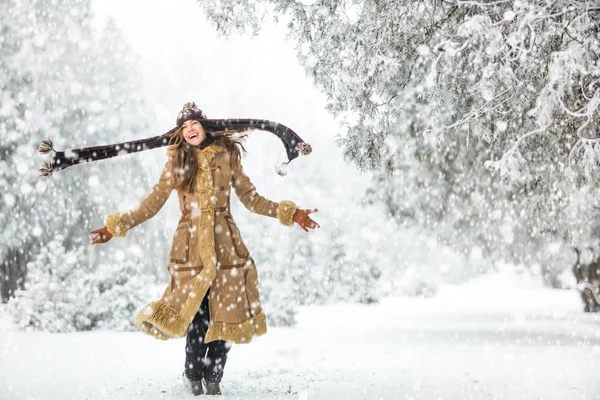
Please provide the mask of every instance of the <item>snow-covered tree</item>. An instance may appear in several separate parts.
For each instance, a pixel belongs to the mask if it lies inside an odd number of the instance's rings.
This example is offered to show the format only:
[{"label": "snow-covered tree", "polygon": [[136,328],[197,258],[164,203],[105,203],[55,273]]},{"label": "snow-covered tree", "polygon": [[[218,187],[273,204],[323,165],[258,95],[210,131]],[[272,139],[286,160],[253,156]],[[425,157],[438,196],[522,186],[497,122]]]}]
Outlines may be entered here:
[{"label": "snow-covered tree", "polygon": [[150,295],[150,289],[155,277],[142,271],[143,252],[138,249],[138,257],[125,259],[121,251],[118,269],[113,264],[104,262],[97,265],[92,264],[86,255],[83,246],[70,251],[65,249],[63,235],[57,236],[39,250],[34,260],[27,264],[28,272],[24,290],[16,290],[15,297],[10,300],[8,309],[17,325],[25,329],[41,330],[51,332],[64,332],[97,329],[129,330],[135,328],[134,317],[136,311],[144,305]]},{"label": "snow-covered tree", "polygon": [[600,10],[597,1],[553,0],[484,1],[332,0],[295,1],[215,0],[198,2],[221,32],[258,30],[266,14],[286,22],[292,40],[296,42],[300,62],[329,99],[329,110],[342,120],[347,130],[340,141],[347,157],[363,168],[378,171],[379,178],[370,198],[386,203],[390,213],[407,226],[422,226],[445,243],[467,255],[474,250],[493,260],[508,260],[538,265],[549,283],[557,286],[556,276],[565,265],[565,255],[572,244],[596,242],[597,220],[597,190],[600,88]]},{"label": "snow-covered tree", "polygon": [[[74,0],[57,2],[10,0],[0,4],[0,173],[0,227],[0,287],[3,301],[7,300],[16,289],[23,288],[27,279],[27,265],[39,267],[40,257],[68,258],[82,265],[69,265],[78,274],[106,270],[105,276],[118,276],[132,259],[141,264],[134,268],[155,269],[153,257],[156,251],[148,233],[146,257],[142,258],[123,244],[115,243],[109,248],[90,245],[90,230],[102,226],[102,219],[125,199],[140,195],[139,190],[150,190],[147,176],[134,156],[67,169],[48,178],[38,178],[38,168],[49,157],[38,155],[38,146],[43,139],[51,138],[58,150],[112,143],[148,136],[149,115],[140,96],[140,81],[135,69],[135,60],[115,24],[109,20],[99,32],[93,30],[90,0]],[[114,313],[114,318],[121,319],[118,310],[121,305],[130,311],[127,299],[105,298]],[[35,271],[30,275],[37,285],[50,284],[52,274]],[[82,280],[81,296],[99,284],[90,278]],[[87,323],[73,321],[72,327],[87,327]],[[106,324],[112,318],[105,313]],[[100,309],[108,305],[95,303]],[[126,254],[121,261],[117,254]],[[54,248],[56,254],[47,253]]]}]

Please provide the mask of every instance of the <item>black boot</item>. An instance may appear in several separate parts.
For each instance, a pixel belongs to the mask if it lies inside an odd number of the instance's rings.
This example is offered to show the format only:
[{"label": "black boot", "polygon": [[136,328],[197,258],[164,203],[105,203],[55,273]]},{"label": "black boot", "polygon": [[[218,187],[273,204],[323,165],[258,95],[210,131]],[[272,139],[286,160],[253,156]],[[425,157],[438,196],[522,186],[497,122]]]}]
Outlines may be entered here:
[{"label": "black boot", "polygon": [[192,393],[192,394],[196,396],[204,394],[203,386],[202,385],[202,381],[190,381]]},{"label": "black boot", "polygon": [[206,386],[206,395],[221,395],[220,385],[219,382],[211,382],[205,379],[204,382]]}]

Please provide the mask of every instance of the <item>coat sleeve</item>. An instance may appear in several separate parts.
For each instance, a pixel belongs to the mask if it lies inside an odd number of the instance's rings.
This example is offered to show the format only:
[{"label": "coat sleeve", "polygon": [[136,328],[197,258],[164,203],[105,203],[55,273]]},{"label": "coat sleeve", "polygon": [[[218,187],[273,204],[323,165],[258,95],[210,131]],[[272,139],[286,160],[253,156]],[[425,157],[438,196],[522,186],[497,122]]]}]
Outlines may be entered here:
[{"label": "coat sleeve", "polygon": [[113,213],[107,216],[105,220],[105,225],[114,237],[125,237],[128,230],[129,230],[153,217],[162,207],[168,199],[174,187],[174,180],[172,162],[168,161],[162,171],[159,181],[155,184],[151,193],[135,208],[124,214]]},{"label": "coat sleeve", "polygon": [[288,226],[292,226],[294,222],[293,217],[297,207],[293,202],[285,200],[278,203],[267,199],[257,193],[255,187],[244,172],[242,167],[238,170],[234,170],[233,175],[233,186],[237,196],[245,207],[249,210],[255,213],[276,218],[284,225]]}]

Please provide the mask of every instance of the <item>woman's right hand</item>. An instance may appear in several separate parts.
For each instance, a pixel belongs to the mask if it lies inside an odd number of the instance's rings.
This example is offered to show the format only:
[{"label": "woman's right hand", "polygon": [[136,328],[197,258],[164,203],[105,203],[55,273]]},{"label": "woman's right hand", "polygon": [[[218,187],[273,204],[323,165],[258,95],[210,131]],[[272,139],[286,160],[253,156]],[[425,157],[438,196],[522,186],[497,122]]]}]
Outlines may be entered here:
[{"label": "woman's right hand", "polygon": [[90,232],[91,234],[95,234],[97,235],[92,238],[92,244],[105,243],[112,239],[113,235],[110,232],[106,226],[103,227]]}]

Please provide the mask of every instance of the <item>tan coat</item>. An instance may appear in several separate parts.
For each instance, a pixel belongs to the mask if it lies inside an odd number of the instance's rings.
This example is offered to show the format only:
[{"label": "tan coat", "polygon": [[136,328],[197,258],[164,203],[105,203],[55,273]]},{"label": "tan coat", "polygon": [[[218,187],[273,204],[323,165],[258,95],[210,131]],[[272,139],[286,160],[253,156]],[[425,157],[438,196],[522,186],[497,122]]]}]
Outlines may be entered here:
[{"label": "tan coat", "polygon": [[232,186],[246,208],[255,213],[276,218],[284,225],[293,226],[293,215],[297,207],[290,201],[273,202],[257,194],[254,186],[242,169],[234,170],[231,165],[229,152],[214,143],[202,150],[195,149],[199,167],[196,189],[193,193],[187,193],[175,187],[173,166],[174,148],[167,151],[169,158],[158,182],[151,193],[134,209],[122,215],[114,213],[106,217],[106,226],[115,237],[124,237],[127,231],[154,216],[165,203],[174,189],[178,192],[181,215],[175,232],[167,266],[171,281],[160,300],[151,303],[139,312],[136,322],[141,331],[162,340],[184,336],[206,293],[210,287],[209,303],[210,322],[205,341],[225,340],[237,343],[249,343],[253,337],[266,333],[266,319],[260,305],[257,270],[229,210]]}]

